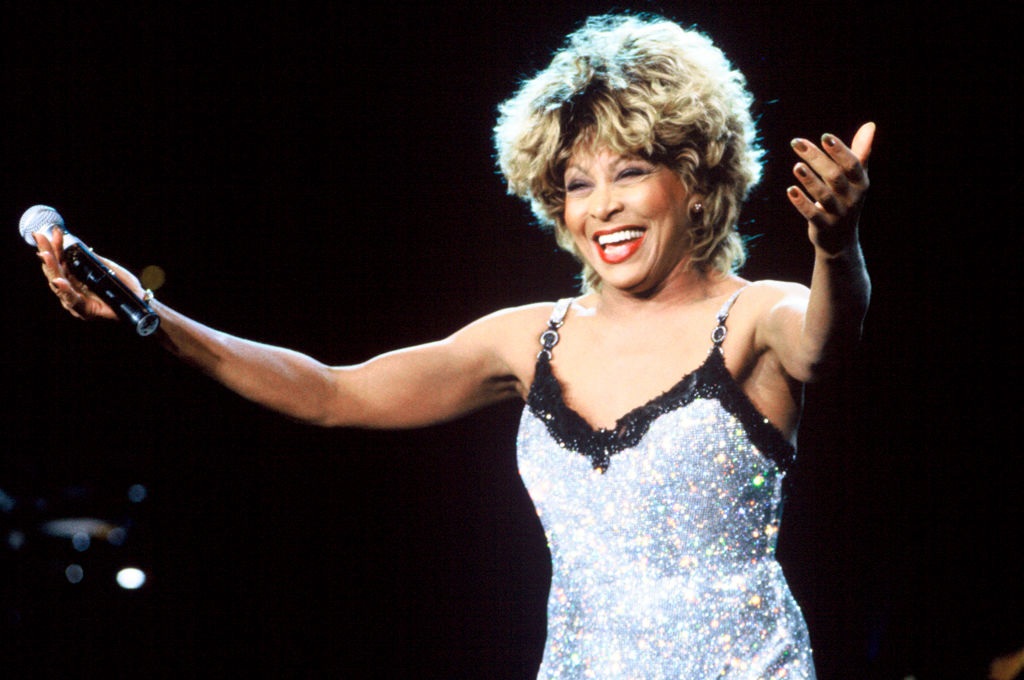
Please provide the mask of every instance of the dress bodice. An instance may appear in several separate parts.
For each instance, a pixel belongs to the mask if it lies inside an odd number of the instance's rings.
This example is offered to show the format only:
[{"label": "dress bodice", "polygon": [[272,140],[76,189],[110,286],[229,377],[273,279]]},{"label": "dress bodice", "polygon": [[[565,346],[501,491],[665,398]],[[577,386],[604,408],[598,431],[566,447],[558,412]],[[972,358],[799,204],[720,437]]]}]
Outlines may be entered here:
[{"label": "dress bodice", "polygon": [[[702,679],[709,678],[813,677],[806,627],[774,556],[781,513],[783,477],[795,454],[793,447],[753,406],[727,371],[721,351],[725,322],[735,295],[720,312],[707,361],[667,392],[620,418],[613,430],[595,430],[565,403],[551,367],[554,343],[549,336],[538,358],[537,372],[520,425],[518,440],[519,470],[543,524],[553,559],[552,584],[548,607],[548,636],[540,678]],[[566,312],[548,325],[556,333]]]}]

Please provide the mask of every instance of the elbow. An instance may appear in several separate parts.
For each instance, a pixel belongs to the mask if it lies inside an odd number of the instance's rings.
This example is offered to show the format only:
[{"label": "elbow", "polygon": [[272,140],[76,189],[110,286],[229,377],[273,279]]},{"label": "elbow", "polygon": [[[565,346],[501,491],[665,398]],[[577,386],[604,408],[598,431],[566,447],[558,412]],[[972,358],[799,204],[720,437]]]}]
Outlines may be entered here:
[{"label": "elbow", "polygon": [[829,380],[841,373],[847,368],[859,342],[860,336],[860,324],[856,328],[838,338],[834,339],[823,347],[819,347],[803,352],[799,360],[793,362],[787,369],[790,376],[803,383],[816,383]]},{"label": "elbow", "polygon": [[282,385],[282,400],[280,406],[275,408],[289,418],[303,424],[324,428],[345,427],[359,424],[352,414],[359,410],[350,395],[346,396],[334,374],[336,369],[324,367],[313,381],[307,381],[305,385]]},{"label": "elbow", "polygon": [[[311,400],[310,404],[313,408],[300,419],[307,424],[323,428],[350,427],[364,425],[365,415],[369,409],[360,406],[357,400],[350,395],[344,394],[336,381],[328,377],[320,387],[318,396]],[[364,419],[356,416],[360,413],[364,414]]]},{"label": "elbow", "polygon": [[810,384],[826,381],[838,371],[839,362],[835,360],[829,360],[822,358],[801,366],[793,377],[801,383]]},{"label": "elbow", "polygon": [[399,406],[400,400],[386,389],[372,389],[360,375],[350,367],[329,367],[322,376],[313,396],[307,402],[308,410],[299,419],[308,424],[323,428],[344,428],[387,429],[410,426],[396,420],[394,413],[410,411]]}]

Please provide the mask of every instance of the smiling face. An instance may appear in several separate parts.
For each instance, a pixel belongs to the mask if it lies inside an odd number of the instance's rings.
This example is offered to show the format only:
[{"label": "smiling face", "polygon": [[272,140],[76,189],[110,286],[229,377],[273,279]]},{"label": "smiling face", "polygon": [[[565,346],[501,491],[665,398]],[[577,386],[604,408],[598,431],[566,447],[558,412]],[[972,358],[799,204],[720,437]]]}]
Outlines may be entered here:
[{"label": "smiling face", "polygon": [[627,292],[641,294],[656,290],[687,269],[688,243],[687,233],[691,225],[690,208],[694,200],[675,172],[665,166],[635,156],[619,154],[608,150],[593,151],[583,147],[569,158],[564,177],[565,185],[564,223],[580,254],[597,273],[603,284]]}]

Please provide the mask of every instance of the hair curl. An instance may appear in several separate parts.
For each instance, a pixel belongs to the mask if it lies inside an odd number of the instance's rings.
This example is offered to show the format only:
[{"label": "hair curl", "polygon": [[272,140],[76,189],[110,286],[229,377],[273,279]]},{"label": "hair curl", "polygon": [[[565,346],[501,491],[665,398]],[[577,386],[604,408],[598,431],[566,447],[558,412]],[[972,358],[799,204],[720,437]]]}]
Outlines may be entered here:
[{"label": "hair curl", "polygon": [[688,190],[699,195],[704,208],[702,219],[691,229],[689,248],[691,266],[730,272],[744,263],[745,251],[737,227],[740,206],[760,178],[762,151],[756,143],[756,129],[750,111],[752,101],[743,76],[707,36],[656,16],[605,15],[589,18],[580,29],[572,33],[547,68],[523,83],[515,94],[499,106],[500,115],[495,130],[497,160],[510,192],[526,200],[543,226],[553,227],[557,243],[583,263],[582,279],[586,289],[600,288],[599,277],[580,255],[564,224],[564,171],[571,154],[583,145],[598,145],[619,153],[637,154],[674,170]]}]

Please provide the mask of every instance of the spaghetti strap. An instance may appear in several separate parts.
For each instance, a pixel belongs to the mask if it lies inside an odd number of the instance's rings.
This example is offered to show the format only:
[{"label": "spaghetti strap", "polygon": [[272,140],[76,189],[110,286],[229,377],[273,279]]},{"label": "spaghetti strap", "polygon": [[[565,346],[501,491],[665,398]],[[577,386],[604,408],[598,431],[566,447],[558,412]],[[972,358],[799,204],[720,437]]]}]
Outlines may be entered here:
[{"label": "spaghetti strap", "polygon": [[555,304],[548,322],[550,327],[558,328],[562,325],[569,309],[574,299],[575,298],[570,297],[566,298],[562,298]]},{"label": "spaghetti strap", "polygon": [[550,361],[552,357],[551,350],[557,343],[560,338],[558,330],[563,324],[568,311],[574,298],[561,298],[556,304],[548,321],[548,327],[541,335],[539,339],[542,348],[538,355],[538,359],[546,359]]},{"label": "spaghetti strap", "polygon": [[717,349],[721,352],[721,346],[727,335],[726,321],[733,306],[738,297],[750,284],[747,284],[734,292],[726,301],[720,309],[716,317],[717,323],[711,334],[711,338],[713,342],[712,350]]}]

